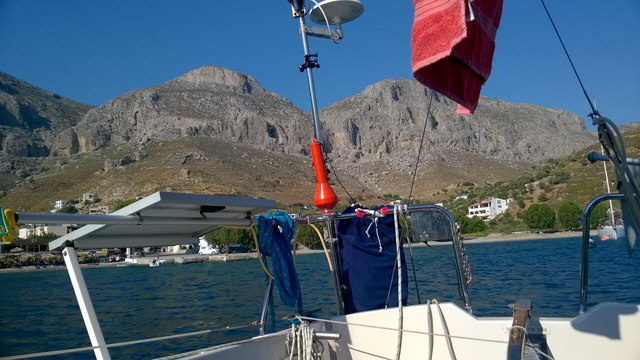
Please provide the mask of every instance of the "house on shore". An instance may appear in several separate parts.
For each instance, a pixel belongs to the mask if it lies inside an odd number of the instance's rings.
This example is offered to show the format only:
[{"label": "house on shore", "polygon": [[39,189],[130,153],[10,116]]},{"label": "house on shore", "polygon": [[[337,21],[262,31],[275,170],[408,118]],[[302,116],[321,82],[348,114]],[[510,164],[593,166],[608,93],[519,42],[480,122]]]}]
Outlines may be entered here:
[{"label": "house on shore", "polygon": [[468,212],[467,217],[471,218],[477,216],[484,220],[489,220],[494,218],[498,215],[506,211],[512,199],[508,199],[490,198],[474,204],[468,207]]}]

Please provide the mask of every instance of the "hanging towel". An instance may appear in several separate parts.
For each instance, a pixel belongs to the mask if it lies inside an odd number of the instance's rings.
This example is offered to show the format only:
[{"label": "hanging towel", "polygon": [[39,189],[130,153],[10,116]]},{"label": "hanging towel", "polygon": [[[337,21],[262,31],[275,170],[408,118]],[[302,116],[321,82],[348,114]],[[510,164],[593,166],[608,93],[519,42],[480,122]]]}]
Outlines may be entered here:
[{"label": "hanging towel", "polygon": [[[382,308],[386,305],[390,307],[398,307],[396,248],[395,228],[393,215],[378,218],[375,222],[370,218],[361,218],[357,217],[339,220],[337,224],[337,233],[340,258],[340,274],[344,288],[342,292],[346,314]],[[402,304],[407,305],[408,289],[407,267],[403,251],[401,246],[402,286]],[[353,213],[359,206],[351,206],[344,210],[343,214]],[[376,207],[376,211],[382,207]]]},{"label": "hanging towel", "polygon": [[299,281],[292,256],[292,240],[295,234],[295,225],[291,217],[285,211],[278,211],[265,215],[259,215],[256,217],[258,230],[260,251],[263,255],[272,257],[273,265],[273,273],[282,302],[288,306],[297,307],[298,313],[302,313],[302,294]]},{"label": "hanging towel", "polygon": [[491,73],[492,58],[495,50],[495,38],[502,11],[503,0],[415,0],[415,15],[412,32],[412,71],[415,78],[424,85],[448,97],[459,104],[457,112],[471,114],[477,106],[480,94],[480,89]]}]

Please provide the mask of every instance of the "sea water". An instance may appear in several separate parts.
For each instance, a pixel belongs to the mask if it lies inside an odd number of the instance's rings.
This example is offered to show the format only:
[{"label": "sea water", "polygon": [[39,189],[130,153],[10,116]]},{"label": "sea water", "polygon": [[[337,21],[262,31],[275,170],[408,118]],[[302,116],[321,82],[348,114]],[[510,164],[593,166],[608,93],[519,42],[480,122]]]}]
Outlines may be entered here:
[{"label": "sea water", "polygon": [[[227,263],[205,263],[152,267],[116,267],[84,269],[83,273],[107,343],[112,343],[250,323],[259,319],[265,284],[265,278],[257,261],[240,261]],[[517,299],[531,299],[534,316],[576,316],[579,303],[580,240],[576,238],[479,244],[467,243],[473,278],[471,297],[474,314],[478,316],[510,316],[508,305]],[[0,274],[0,356],[64,349],[91,345],[66,271],[40,271],[36,272]],[[590,250],[589,305],[605,301],[640,303],[640,254],[636,252],[629,258],[622,239],[617,241],[598,242],[598,247]],[[460,303],[458,293],[451,246],[413,247],[420,300],[435,299]],[[257,335],[257,327],[110,349],[113,359],[149,359],[248,338]],[[297,256],[296,261],[304,296],[304,308],[308,311],[315,310],[314,316],[327,317],[334,314],[335,306],[332,287],[324,254]],[[280,304],[276,289],[274,294],[278,319],[295,311]],[[93,357],[92,351],[77,354],[47,357],[53,359],[84,359]],[[418,302],[409,261],[410,304]],[[276,327],[287,327],[287,321],[279,320]]]}]

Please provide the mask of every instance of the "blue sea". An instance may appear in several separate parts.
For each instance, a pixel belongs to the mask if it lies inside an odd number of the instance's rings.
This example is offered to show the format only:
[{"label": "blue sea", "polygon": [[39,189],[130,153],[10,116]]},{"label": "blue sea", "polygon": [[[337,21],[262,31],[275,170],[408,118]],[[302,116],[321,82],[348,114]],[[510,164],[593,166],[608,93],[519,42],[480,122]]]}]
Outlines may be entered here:
[{"label": "blue sea", "polygon": [[[264,289],[264,276],[256,260],[226,263],[201,263],[185,265],[170,265],[153,268],[145,267],[94,268],[83,271],[107,343],[111,343],[250,323],[259,318]],[[471,297],[475,316],[510,316],[508,305],[517,299],[531,299],[535,316],[575,316],[578,310],[579,288],[580,241],[576,238],[480,244],[467,243],[473,274]],[[37,272],[0,274],[0,356],[64,349],[91,345],[66,271],[41,271]],[[599,242],[597,248],[591,250],[589,302],[593,304],[604,301],[640,303],[640,249],[629,258],[623,240]],[[451,246],[435,246],[413,248],[420,294],[423,301],[429,298],[459,302]],[[250,337],[258,334],[255,327],[111,349],[112,359],[149,359]],[[298,256],[296,260],[304,294],[304,303],[307,310],[319,309],[314,315],[323,317],[332,316],[335,305],[324,254]],[[49,359],[84,359],[93,357],[91,351],[78,354],[53,357]],[[280,318],[294,311],[281,305],[276,291],[276,312]],[[411,277],[409,303],[418,303]],[[278,326],[287,326],[281,320]]]}]

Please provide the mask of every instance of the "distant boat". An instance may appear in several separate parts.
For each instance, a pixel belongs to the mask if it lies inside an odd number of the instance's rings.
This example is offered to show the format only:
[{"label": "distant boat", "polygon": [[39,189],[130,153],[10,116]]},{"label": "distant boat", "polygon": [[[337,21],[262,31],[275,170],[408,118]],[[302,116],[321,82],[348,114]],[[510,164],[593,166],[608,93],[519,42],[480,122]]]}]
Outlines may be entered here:
[{"label": "distant boat", "polygon": [[616,240],[621,237],[624,237],[625,233],[624,226],[622,225],[616,225],[615,227],[611,225],[606,225],[599,229],[598,230],[598,235],[601,241]]}]

